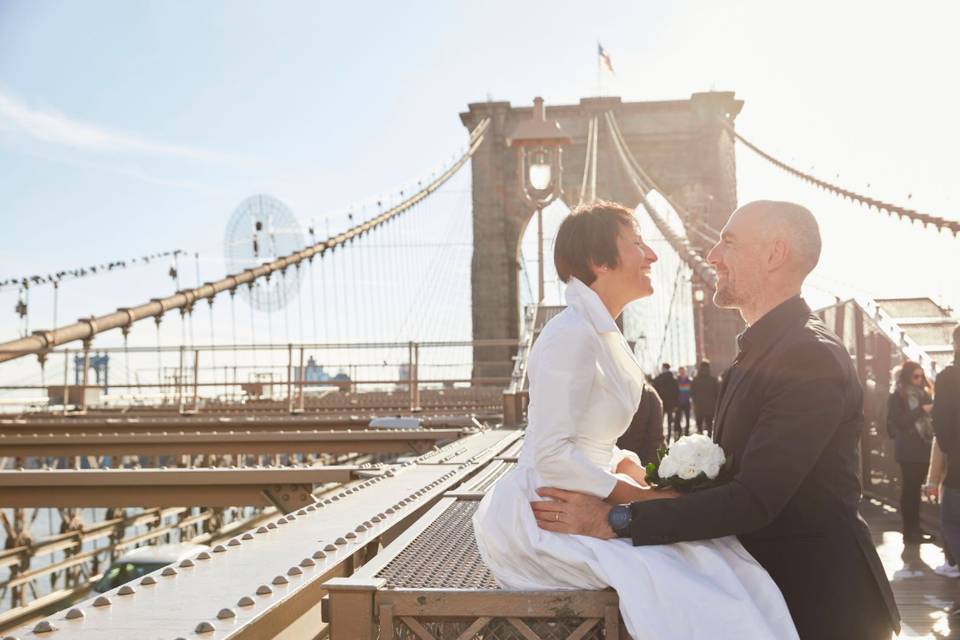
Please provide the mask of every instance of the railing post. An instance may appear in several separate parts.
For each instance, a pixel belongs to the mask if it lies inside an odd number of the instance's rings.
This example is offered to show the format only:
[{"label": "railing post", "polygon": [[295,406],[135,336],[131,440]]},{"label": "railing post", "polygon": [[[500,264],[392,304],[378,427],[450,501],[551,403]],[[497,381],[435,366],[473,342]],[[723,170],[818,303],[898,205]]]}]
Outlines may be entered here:
[{"label": "railing post", "polygon": [[374,623],[374,601],[377,590],[383,587],[385,580],[376,578],[367,580],[351,578],[333,578],[323,585],[329,593],[329,612],[330,640],[374,640],[377,636]]},{"label": "railing post", "polygon": [[287,390],[288,412],[292,414],[294,411],[294,404],[292,386],[293,356],[292,344],[288,343],[287,383]]}]

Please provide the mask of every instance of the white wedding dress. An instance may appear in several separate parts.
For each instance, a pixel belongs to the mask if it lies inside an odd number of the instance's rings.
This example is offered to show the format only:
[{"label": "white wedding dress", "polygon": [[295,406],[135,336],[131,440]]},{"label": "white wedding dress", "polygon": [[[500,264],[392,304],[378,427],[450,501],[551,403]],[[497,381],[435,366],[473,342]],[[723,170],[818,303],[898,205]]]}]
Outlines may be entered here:
[{"label": "white wedding dress", "polygon": [[614,470],[624,456],[637,457],[616,447],[616,440],[625,431],[640,401],[643,372],[596,292],[572,277],[565,294],[569,307],[548,323],[539,336],[529,359],[530,401],[526,434],[518,466],[496,484],[480,503],[473,521],[479,552],[502,588],[522,590],[585,589],[614,588],[618,593],[622,617],[633,640],[790,640],[798,637],[783,597],[766,571],[753,559],[734,536],[716,539],[659,546],[633,546],[628,539],[602,540],[584,536],[548,532],[538,528],[528,501],[541,499],[534,490],[542,485],[583,492],[605,498],[618,482]]}]

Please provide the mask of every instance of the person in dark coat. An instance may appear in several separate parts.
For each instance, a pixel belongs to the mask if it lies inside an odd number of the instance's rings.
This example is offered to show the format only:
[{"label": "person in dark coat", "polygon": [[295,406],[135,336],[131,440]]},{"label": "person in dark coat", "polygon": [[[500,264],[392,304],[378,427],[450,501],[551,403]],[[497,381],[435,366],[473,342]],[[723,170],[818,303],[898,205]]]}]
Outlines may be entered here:
[{"label": "person in dark coat", "polygon": [[712,375],[709,360],[703,359],[700,364],[696,375],[691,384],[691,395],[696,423],[699,432],[708,435],[712,434],[714,416],[719,395],[719,382],[716,377]]},{"label": "person in dark coat", "polygon": [[946,474],[940,498],[941,510],[941,528],[945,543],[954,559],[960,558],[960,325],[953,331],[954,362],[942,370],[936,378],[932,419],[938,445],[946,457]]},{"label": "person in dark coat", "polygon": [[903,537],[906,543],[917,543],[928,541],[929,537],[921,530],[919,518],[922,487],[927,475],[934,432],[931,415],[933,407],[932,390],[921,366],[916,362],[907,360],[899,369],[894,390],[888,397],[887,424],[888,435],[895,440],[894,447],[895,459],[901,469],[901,496],[900,501]]},{"label": "person in dark coat", "polygon": [[802,640],[887,640],[900,629],[898,609],[867,525],[860,515],[859,445],[864,425],[863,393],[848,352],[800,297],[802,283],[819,259],[820,239],[817,221],[807,209],[792,203],[759,201],[737,209],[723,228],[720,241],[707,256],[718,277],[714,301],[719,307],[738,309],[749,326],[739,338],[740,353],[723,377],[713,437],[733,459],[735,474],[732,481],[682,495],[669,490],[637,490],[632,505],[611,505],[590,495],[550,488],[537,490],[546,501],[531,504],[542,530],[607,538],[629,537],[635,545],[653,545],[737,535],[745,548],[767,571],[780,588]]},{"label": "person in dark coat", "polygon": [[667,419],[667,437],[670,439],[675,432],[679,435],[679,417],[675,414],[679,403],[679,386],[669,363],[663,363],[661,373],[655,377],[652,384],[662,402],[663,412]]},{"label": "person in dark coat", "polygon": [[617,446],[622,449],[635,452],[644,464],[657,461],[656,455],[659,448],[664,445],[663,426],[663,406],[660,398],[656,392],[650,385],[645,383],[638,408],[627,430],[617,441]]}]

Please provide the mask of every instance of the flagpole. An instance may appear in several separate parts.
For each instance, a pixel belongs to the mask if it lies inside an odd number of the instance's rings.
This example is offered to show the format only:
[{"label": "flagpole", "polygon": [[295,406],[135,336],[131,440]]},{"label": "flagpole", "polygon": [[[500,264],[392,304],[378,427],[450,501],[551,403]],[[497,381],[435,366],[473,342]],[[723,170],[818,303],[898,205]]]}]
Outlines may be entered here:
[{"label": "flagpole", "polygon": [[[601,66],[602,62],[601,57],[598,50],[597,58],[597,97],[602,97],[602,88],[601,84],[602,80],[601,76],[602,72]],[[598,42],[598,48],[599,50],[599,40]]]}]

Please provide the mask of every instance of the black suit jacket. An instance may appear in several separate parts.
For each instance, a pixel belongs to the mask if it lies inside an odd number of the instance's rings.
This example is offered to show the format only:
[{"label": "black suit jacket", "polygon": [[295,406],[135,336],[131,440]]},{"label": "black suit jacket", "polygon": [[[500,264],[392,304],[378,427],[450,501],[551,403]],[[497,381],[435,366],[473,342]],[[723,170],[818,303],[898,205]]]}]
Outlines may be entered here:
[{"label": "black suit jacket", "polygon": [[635,545],[658,544],[736,535],[780,587],[802,638],[814,640],[876,637],[876,624],[899,630],[899,616],[891,590],[865,522],[858,513],[862,490],[857,476],[860,435],[863,427],[862,390],[846,350],[798,296],[785,302],[756,322],[741,337],[741,354],[724,376],[716,419],[715,439],[735,461],[735,478],[727,484],[676,498],[631,504],[633,514],[632,537]]}]

